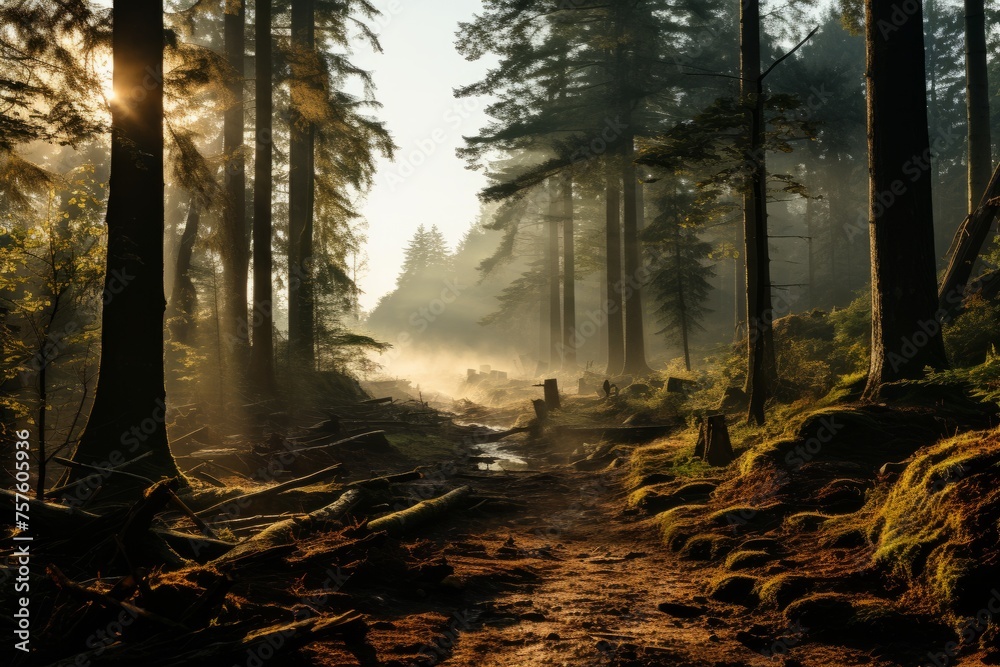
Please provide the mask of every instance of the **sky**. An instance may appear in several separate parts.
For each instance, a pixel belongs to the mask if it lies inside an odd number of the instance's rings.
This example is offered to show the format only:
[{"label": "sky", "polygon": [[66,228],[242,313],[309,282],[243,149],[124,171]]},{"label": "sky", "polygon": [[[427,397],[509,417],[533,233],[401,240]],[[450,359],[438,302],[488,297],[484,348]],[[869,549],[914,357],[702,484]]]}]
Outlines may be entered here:
[{"label": "sky", "polygon": [[381,296],[393,289],[405,246],[419,225],[437,225],[453,248],[479,215],[479,203],[476,195],[486,182],[482,174],[465,168],[465,162],[455,155],[455,149],[463,144],[461,137],[475,134],[486,122],[484,99],[454,99],[453,88],[476,81],[485,74],[488,62],[468,62],[454,50],[457,22],[468,20],[481,9],[481,0],[374,0],[373,4],[384,14],[375,24],[384,51],[381,55],[359,46],[353,58],[356,65],[373,72],[377,98],[383,105],[378,117],[384,120],[399,149],[393,161],[380,159],[374,185],[360,209],[368,224],[368,271],[360,279],[362,307],[371,309]]}]

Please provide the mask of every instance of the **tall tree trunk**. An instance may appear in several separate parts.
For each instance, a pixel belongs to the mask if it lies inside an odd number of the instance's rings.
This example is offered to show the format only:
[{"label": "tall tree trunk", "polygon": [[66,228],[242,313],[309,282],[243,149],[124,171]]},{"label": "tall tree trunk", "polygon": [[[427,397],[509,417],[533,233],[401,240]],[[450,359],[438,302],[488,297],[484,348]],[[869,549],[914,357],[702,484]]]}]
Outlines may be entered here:
[{"label": "tall tree trunk", "polygon": [[[147,452],[152,454],[130,467],[130,472],[153,479],[180,475],[169,449],[165,424],[164,353],[163,324],[165,301],[163,282],[164,192],[163,159],[163,1],[114,0],[113,9],[113,83],[118,98],[112,103],[111,166],[107,215],[108,242],[99,380],[91,413],[73,458],[77,462],[95,465],[123,458],[134,458]],[[115,475],[104,480],[105,488],[113,486],[132,496],[145,484],[130,477]],[[73,469],[69,478],[74,481],[89,472]]]},{"label": "tall tree trunk", "polygon": [[[931,174],[925,168],[914,174],[912,158],[929,152],[922,12],[918,3],[916,13],[900,25],[892,20],[897,9],[893,0],[866,0],[867,66],[867,99],[872,305],[872,333],[871,362],[865,397],[876,399],[884,383],[922,376],[925,367],[944,368],[947,364],[938,320],[931,184]],[[897,184],[907,183],[901,191]]]},{"label": "tall tree trunk", "polygon": [[613,376],[620,373],[624,363],[624,334],[622,314],[622,261],[621,257],[620,190],[619,170],[613,156],[610,157],[606,178],[606,286],[607,290],[605,308],[607,315],[608,357],[607,374]]},{"label": "tall tree trunk", "polygon": [[[45,485],[47,473],[46,420],[48,403],[47,382],[47,368],[48,364],[43,356],[45,351],[44,346],[39,351],[37,358],[43,360],[40,365],[38,381],[39,387],[38,432],[38,443],[37,478],[35,494],[40,501],[44,498]],[[53,313],[57,312],[53,308]]]},{"label": "tall tree trunk", "polygon": [[254,387],[261,391],[271,391],[275,388],[273,330],[272,250],[272,155],[273,151],[272,118],[273,114],[272,87],[273,72],[271,30],[272,11],[271,0],[257,0],[255,31],[255,107],[256,127],[254,180],[253,257],[253,298],[252,341],[249,376]]},{"label": "tall tree trunk", "polygon": [[291,0],[291,21],[292,43],[296,58],[302,63],[302,76],[310,80],[300,80],[292,82],[292,106],[289,163],[289,345],[293,366],[307,370],[314,369],[314,287],[312,239],[313,232],[314,160],[314,126],[300,113],[305,101],[305,88],[312,86],[318,74],[311,71],[315,39],[314,0]]},{"label": "tall tree trunk", "polygon": [[549,352],[550,370],[560,369],[562,357],[561,348],[563,340],[561,304],[560,299],[560,267],[559,258],[560,254],[559,239],[560,208],[559,187],[554,176],[548,183],[549,195],[547,222],[548,240],[546,254],[546,263],[549,309]]},{"label": "tall tree trunk", "polygon": [[197,293],[190,275],[194,247],[197,239],[200,222],[200,213],[196,195],[192,194],[186,221],[178,247],[173,285],[168,312],[168,321],[172,339],[176,342],[185,345],[192,345],[196,326]]},{"label": "tall tree trunk", "polygon": [[993,169],[990,124],[990,96],[988,78],[984,0],[965,0],[965,40],[967,95],[968,141],[968,211],[973,213],[987,187]]},{"label": "tall tree trunk", "polygon": [[227,62],[236,74],[228,89],[233,101],[224,114],[223,147],[225,162],[225,174],[226,204],[222,222],[224,244],[221,251],[224,287],[224,333],[230,369],[239,374],[246,368],[248,345],[247,311],[248,307],[247,278],[249,266],[249,248],[246,215],[246,180],[244,142],[245,28],[245,0],[227,1],[224,19],[225,50]]},{"label": "tall tree trunk", "polygon": [[572,175],[568,174],[565,178],[562,189],[563,237],[563,322],[564,346],[563,368],[569,371],[575,371],[577,367],[577,347],[578,343],[576,325],[575,284],[575,232],[573,202],[573,184]]},{"label": "tall tree trunk", "polygon": [[641,296],[642,258],[637,205],[637,178],[634,160],[634,138],[629,134],[623,144],[622,180],[623,214],[624,273],[624,309],[625,339],[623,373],[636,376],[649,375],[652,371],[646,362],[645,349],[645,337]]},{"label": "tall tree trunk", "polygon": [[674,251],[675,265],[677,272],[677,288],[678,310],[683,353],[685,362],[685,367],[687,371],[691,370],[689,343],[689,328],[688,315],[685,300],[683,274],[680,269],[682,258],[680,224],[679,216],[675,213],[674,218],[675,228]]},{"label": "tall tree trunk", "polygon": [[746,264],[748,368],[745,388],[749,398],[748,422],[763,424],[765,420],[765,403],[772,393],[777,374],[774,354],[772,324],[774,315],[772,307],[766,208],[766,170],[764,148],[763,92],[760,67],[760,11],[759,0],[741,2],[740,25],[741,97],[746,110],[749,139],[744,161],[750,172],[750,181],[744,193],[744,225]]}]

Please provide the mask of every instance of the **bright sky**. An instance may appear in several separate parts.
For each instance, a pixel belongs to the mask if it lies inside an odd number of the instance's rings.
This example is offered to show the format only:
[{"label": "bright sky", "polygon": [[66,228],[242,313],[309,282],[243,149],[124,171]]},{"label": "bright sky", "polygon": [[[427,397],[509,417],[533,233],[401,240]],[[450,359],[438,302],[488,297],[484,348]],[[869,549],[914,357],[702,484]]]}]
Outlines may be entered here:
[{"label": "bright sky", "polygon": [[484,100],[454,99],[453,88],[476,81],[485,73],[487,66],[483,61],[468,63],[453,49],[458,21],[468,20],[481,9],[481,0],[374,0],[373,4],[384,13],[377,27],[384,53],[375,55],[359,47],[353,62],[373,72],[378,100],[384,105],[379,115],[387,124],[399,149],[395,161],[381,160],[374,186],[361,210],[368,222],[368,274],[360,279],[363,307],[372,308],[379,298],[393,288],[406,243],[419,225],[437,225],[453,248],[477,216],[480,207],[476,194],[485,182],[481,173],[466,170],[464,161],[455,156],[455,149],[462,144],[462,136],[475,134],[485,122]]}]

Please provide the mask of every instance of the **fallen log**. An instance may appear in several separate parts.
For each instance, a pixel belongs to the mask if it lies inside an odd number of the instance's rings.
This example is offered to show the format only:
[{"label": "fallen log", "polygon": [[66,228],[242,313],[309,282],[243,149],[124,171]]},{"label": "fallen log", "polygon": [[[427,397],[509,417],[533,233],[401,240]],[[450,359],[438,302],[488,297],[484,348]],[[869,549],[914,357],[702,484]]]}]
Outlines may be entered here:
[{"label": "fallen log", "polygon": [[45,492],[45,495],[51,497],[75,487],[96,481],[103,480],[104,477],[119,472],[124,468],[129,466],[152,455],[151,451],[143,454],[135,458],[115,466],[91,466],[59,457],[53,457],[52,460],[66,467],[72,467],[82,469],[89,469],[99,471],[94,474],[89,475],[71,483],[51,489]]},{"label": "fallen log", "polygon": [[212,564],[220,564],[234,560],[252,552],[259,551],[291,543],[308,535],[323,529],[335,526],[355,508],[367,500],[368,492],[360,488],[348,489],[335,502],[307,514],[300,515],[272,524],[260,532],[244,541],[227,553],[214,560]]},{"label": "fallen log", "polygon": [[342,464],[338,463],[308,475],[284,482],[280,484],[223,501],[194,513],[199,516],[204,516],[223,507],[231,505],[244,506],[251,502],[292,489],[299,488],[329,478],[341,470]]},{"label": "fallen log", "polygon": [[276,625],[261,629],[253,629],[247,624],[234,627],[230,625],[211,626],[197,632],[180,635],[164,635],[139,643],[120,642],[99,647],[56,662],[51,667],[58,665],[108,665],[126,667],[141,665],[145,667],[216,667],[222,664],[255,664],[265,662],[260,656],[267,655],[269,660],[277,664],[286,664],[287,654],[303,646],[333,637],[342,637],[353,652],[358,643],[363,642],[367,631],[367,625],[360,614],[353,610],[334,617],[315,616],[288,624]]},{"label": "fallen log", "polygon": [[332,442],[316,445],[312,444],[321,439],[327,439],[327,435],[317,440],[304,442],[303,444],[308,444],[313,446],[293,448],[291,451],[295,454],[322,449],[326,449],[354,442],[361,439],[379,435],[384,435],[385,431],[381,430],[376,430],[358,434]]},{"label": "fallen log", "polygon": [[193,560],[199,563],[205,563],[220,557],[237,547],[237,543],[210,538],[169,529],[155,529],[151,532],[157,535],[180,556]]},{"label": "fallen log", "polygon": [[591,427],[556,427],[557,436],[586,439],[596,438],[616,442],[634,443],[647,441],[666,436],[678,430],[678,424],[663,424],[659,425],[639,426]]},{"label": "fallen log", "polygon": [[46,566],[46,571],[58,587],[72,596],[82,601],[95,603],[110,609],[118,609],[126,612],[134,618],[142,618],[170,628],[187,629],[183,625],[172,620],[126,602],[119,600],[104,593],[87,588],[70,580],[53,564]]},{"label": "fallen log", "polygon": [[988,236],[994,220],[1000,210],[1000,164],[995,170],[976,210],[969,214],[957,229],[948,253],[949,262],[939,288],[939,308],[945,311],[949,318],[957,316],[962,310],[964,296],[976,261]]},{"label": "fallen log", "polygon": [[497,432],[490,432],[474,435],[469,437],[473,444],[480,444],[497,442],[509,436],[530,431],[530,427],[516,427],[505,431]]},{"label": "fallen log", "polygon": [[31,498],[20,497],[13,491],[6,489],[0,489],[0,523],[7,526],[15,526],[15,503],[27,500],[32,524],[43,529],[47,532],[62,533],[70,530],[75,531],[88,522],[100,519],[100,516],[75,507],[41,501]]},{"label": "fallen log", "polygon": [[417,470],[407,472],[355,481],[345,485],[349,488],[363,488],[368,489],[385,488],[392,484],[398,484],[421,479],[424,475]]},{"label": "fallen log", "polygon": [[453,509],[471,494],[471,487],[463,486],[449,492],[437,498],[422,501],[406,509],[381,517],[369,522],[367,526],[370,531],[384,531],[394,535],[403,533],[431,521]]}]

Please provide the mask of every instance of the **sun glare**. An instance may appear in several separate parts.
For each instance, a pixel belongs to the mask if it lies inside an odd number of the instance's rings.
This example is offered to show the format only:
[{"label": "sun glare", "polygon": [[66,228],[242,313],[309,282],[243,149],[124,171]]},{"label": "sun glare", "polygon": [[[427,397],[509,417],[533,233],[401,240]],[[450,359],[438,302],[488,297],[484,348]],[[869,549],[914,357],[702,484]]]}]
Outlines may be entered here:
[{"label": "sun glare", "polygon": [[96,64],[96,70],[100,79],[102,94],[109,103],[115,99],[115,93],[113,83],[113,62],[110,55],[100,58]]}]

